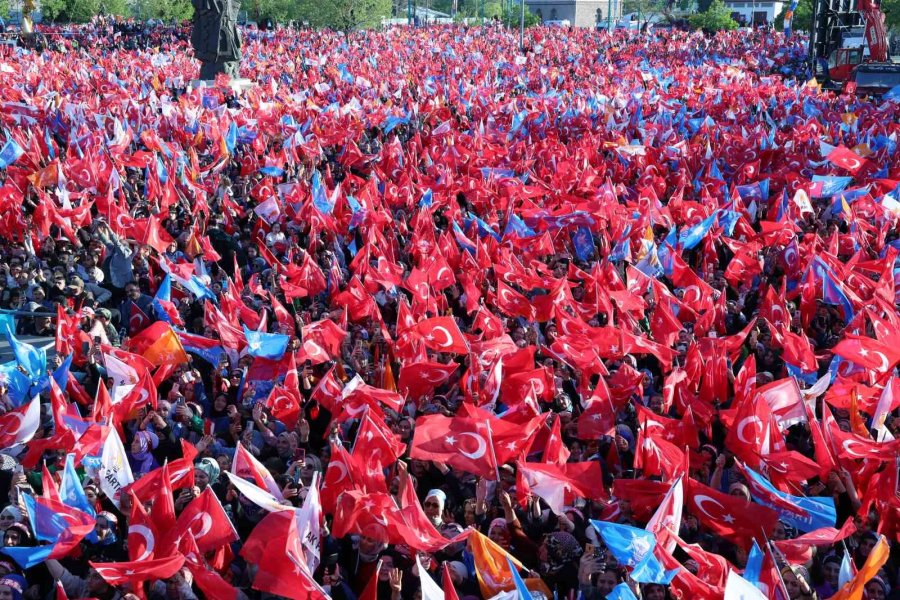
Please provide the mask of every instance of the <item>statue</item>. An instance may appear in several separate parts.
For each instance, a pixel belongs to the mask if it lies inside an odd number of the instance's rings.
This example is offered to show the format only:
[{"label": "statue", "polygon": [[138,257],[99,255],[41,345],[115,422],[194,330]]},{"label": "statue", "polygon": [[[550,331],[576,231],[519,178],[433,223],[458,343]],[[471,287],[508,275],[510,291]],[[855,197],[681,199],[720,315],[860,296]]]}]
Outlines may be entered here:
[{"label": "statue", "polygon": [[219,73],[225,73],[233,79],[237,78],[241,54],[241,46],[240,35],[237,28],[237,16],[240,9],[240,0],[191,0],[194,8],[193,27],[191,41],[196,57],[202,62],[199,79],[204,80],[214,80]]}]

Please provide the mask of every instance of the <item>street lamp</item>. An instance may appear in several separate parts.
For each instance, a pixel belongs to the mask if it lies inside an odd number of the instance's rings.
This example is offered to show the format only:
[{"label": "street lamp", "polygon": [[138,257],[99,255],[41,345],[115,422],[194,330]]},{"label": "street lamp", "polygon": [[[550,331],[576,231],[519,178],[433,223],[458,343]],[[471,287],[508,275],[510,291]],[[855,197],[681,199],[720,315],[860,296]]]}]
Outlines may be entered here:
[{"label": "street lamp", "polygon": [[524,34],[525,12],[525,0],[520,0],[520,51],[524,54],[525,49],[524,44]]}]

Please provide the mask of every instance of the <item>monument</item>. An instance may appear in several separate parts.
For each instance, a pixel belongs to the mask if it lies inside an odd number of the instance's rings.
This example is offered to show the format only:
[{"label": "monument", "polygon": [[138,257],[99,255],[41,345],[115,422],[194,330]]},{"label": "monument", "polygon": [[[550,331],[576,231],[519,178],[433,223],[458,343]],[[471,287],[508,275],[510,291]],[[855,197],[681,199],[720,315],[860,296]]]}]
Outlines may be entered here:
[{"label": "monument", "polygon": [[199,80],[214,80],[219,73],[224,73],[233,79],[237,79],[241,55],[241,46],[240,35],[237,28],[237,16],[240,9],[241,0],[191,0],[194,8],[193,27],[191,41],[197,59],[201,61]]}]

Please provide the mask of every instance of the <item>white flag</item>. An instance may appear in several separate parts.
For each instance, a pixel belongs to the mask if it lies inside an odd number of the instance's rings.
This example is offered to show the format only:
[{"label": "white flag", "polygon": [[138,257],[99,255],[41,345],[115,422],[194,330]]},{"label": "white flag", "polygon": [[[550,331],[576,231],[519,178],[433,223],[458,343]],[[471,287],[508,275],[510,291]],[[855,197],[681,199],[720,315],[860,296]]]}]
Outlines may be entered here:
[{"label": "white flag", "polygon": [[114,428],[110,428],[102,450],[98,472],[98,476],[100,487],[110,500],[118,507],[122,490],[135,481],[122,442]]},{"label": "white flag", "polygon": [[417,554],[416,559],[420,579],[422,600],[445,600],[445,595],[443,590],[428,573],[422,564],[419,556]]},{"label": "white flag", "polygon": [[755,586],[732,570],[729,572],[726,583],[724,597],[730,600],[766,600],[766,596]]},{"label": "white flag", "polygon": [[[677,535],[680,530],[683,512],[684,491],[683,486],[683,477],[679,477],[669,490],[660,505],[647,525],[646,530],[655,534],[658,539],[661,532],[669,532]],[[664,547],[667,552],[672,553],[678,542],[670,535],[666,535]]]},{"label": "white flag", "polygon": [[293,510],[293,506],[282,504],[271,494],[261,488],[230,472],[226,471],[226,474],[239,493],[258,506],[271,512],[276,512],[286,510]]},{"label": "white flag", "polygon": [[315,471],[302,508],[296,511],[295,516],[298,531],[306,556],[307,563],[310,572],[314,572],[320,563],[320,549],[322,514],[318,486],[319,473]]}]

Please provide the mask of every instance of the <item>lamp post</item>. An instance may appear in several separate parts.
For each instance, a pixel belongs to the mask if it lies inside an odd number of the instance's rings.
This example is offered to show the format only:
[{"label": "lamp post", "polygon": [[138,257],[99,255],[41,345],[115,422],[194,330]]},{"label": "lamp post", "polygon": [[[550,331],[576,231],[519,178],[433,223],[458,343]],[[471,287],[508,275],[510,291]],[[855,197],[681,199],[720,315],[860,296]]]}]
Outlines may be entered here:
[{"label": "lamp post", "polygon": [[413,0],[407,0],[408,20],[408,24],[410,27],[414,25],[413,2]]},{"label": "lamp post", "polygon": [[611,32],[612,30],[612,16],[613,0],[608,0],[608,4],[607,25],[608,31]]},{"label": "lamp post", "polygon": [[524,46],[524,35],[525,13],[525,0],[520,0],[520,51],[524,54],[525,49]]}]

